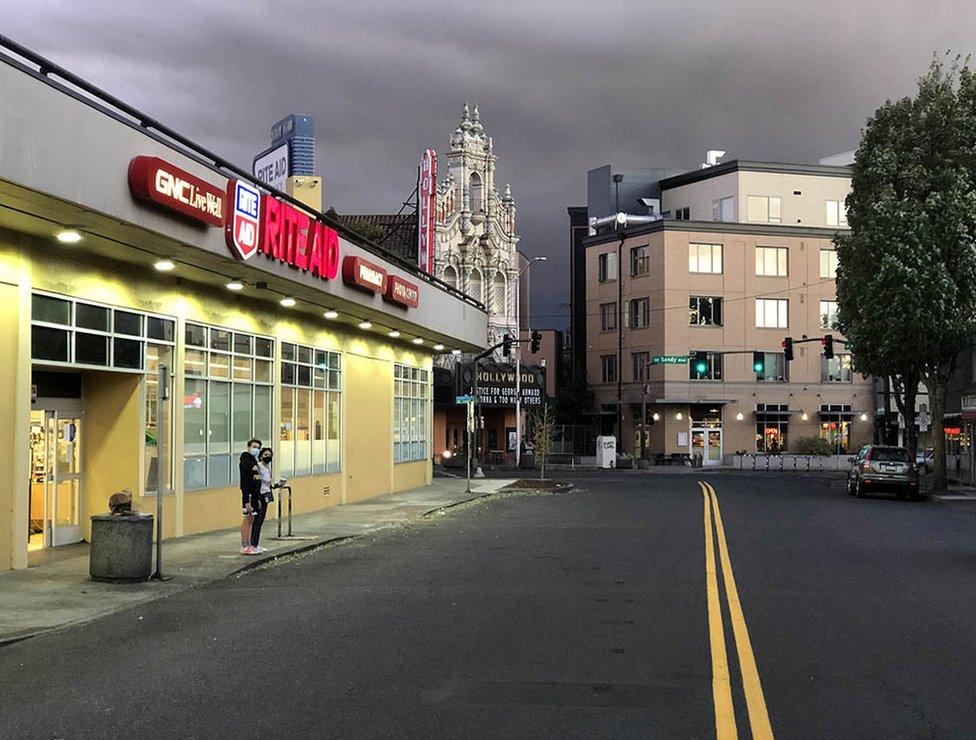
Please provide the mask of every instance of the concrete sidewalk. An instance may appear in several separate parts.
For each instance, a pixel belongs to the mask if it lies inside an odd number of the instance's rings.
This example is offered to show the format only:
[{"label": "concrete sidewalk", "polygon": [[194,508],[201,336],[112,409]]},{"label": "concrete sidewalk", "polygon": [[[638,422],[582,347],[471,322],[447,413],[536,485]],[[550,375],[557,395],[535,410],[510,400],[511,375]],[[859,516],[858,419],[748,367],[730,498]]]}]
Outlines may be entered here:
[{"label": "concrete sidewalk", "polygon": [[428,513],[488,495],[511,483],[514,479],[483,479],[472,482],[472,493],[465,493],[465,480],[436,478],[430,486],[293,517],[293,530],[300,539],[276,540],[277,520],[269,518],[265,524],[261,543],[268,551],[258,556],[240,556],[240,534],[238,529],[224,530],[164,541],[163,568],[170,581],[129,584],[111,584],[94,582],[89,579],[87,551],[78,556],[22,570],[0,573],[0,646],[51,630],[81,623],[138,604],[165,597],[236,573],[284,555],[316,547],[329,542],[356,537],[418,518]]}]

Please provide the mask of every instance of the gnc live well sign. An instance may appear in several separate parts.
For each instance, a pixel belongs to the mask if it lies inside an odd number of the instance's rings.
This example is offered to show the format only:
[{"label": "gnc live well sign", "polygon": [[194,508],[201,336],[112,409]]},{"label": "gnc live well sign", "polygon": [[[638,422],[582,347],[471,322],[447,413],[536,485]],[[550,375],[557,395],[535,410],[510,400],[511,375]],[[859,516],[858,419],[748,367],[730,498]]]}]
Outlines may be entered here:
[{"label": "gnc live well sign", "polygon": [[173,210],[189,218],[211,226],[222,226],[224,222],[225,204],[225,194],[221,189],[198,177],[157,157],[144,155],[132,158],[128,170],[128,179],[130,191],[135,197]]}]

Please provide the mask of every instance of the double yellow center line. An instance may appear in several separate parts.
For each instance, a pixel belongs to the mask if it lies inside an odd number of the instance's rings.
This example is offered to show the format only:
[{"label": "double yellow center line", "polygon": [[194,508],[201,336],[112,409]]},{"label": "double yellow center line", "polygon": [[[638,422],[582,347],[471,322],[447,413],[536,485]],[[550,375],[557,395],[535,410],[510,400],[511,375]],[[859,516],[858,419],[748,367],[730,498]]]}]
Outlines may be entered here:
[{"label": "double yellow center line", "polygon": [[757,667],[733,574],[729,552],[716,493],[709,483],[699,481],[704,499],[705,561],[709,632],[712,666],[712,688],[715,711],[716,737],[720,740],[737,739],[737,730],[732,699],[732,690],[723,621],[722,607],[715,550],[716,539],[722,575],[751,729],[753,738],[772,740],[773,736]]}]

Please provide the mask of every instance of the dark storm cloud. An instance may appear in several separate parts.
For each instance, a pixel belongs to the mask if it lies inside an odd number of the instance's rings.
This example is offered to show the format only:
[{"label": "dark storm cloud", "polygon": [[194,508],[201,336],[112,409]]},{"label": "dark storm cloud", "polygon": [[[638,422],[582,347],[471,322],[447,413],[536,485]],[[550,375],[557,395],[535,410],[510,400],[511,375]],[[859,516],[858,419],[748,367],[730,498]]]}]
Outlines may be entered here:
[{"label": "dark storm cloud", "polygon": [[499,158],[498,183],[511,182],[517,198],[523,252],[550,255],[550,263],[535,267],[534,313],[542,325],[567,323],[566,206],[585,203],[585,170],[603,164],[696,166],[708,147],[755,159],[810,161],[855,146],[863,118],[885,99],[908,94],[935,50],[971,51],[976,37],[976,12],[970,0],[769,2],[513,2],[453,3],[363,0],[355,3],[294,2],[170,2],[165,5],[134,2],[33,2],[4,6],[2,32],[35,49],[244,166],[267,141],[267,126],[288,111],[310,112],[316,120],[319,168],[325,179],[325,200],[344,212],[393,211],[412,189],[419,153],[429,145],[443,152],[465,98],[477,102]]}]

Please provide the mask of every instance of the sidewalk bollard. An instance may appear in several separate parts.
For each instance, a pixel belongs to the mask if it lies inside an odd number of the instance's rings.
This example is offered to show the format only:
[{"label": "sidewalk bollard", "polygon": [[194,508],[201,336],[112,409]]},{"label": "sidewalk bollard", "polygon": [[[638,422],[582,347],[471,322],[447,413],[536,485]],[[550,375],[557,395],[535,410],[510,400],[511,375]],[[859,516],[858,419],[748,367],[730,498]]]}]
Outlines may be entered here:
[{"label": "sidewalk bollard", "polygon": [[[287,537],[293,536],[292,525],[292,490],[291,486],[279,486],[277,490],[282,491],[286,490],[288,493],[287,518]],[[279,495],[277,501],[277,538],[282,539],[282,505],[281,496]]]}]

